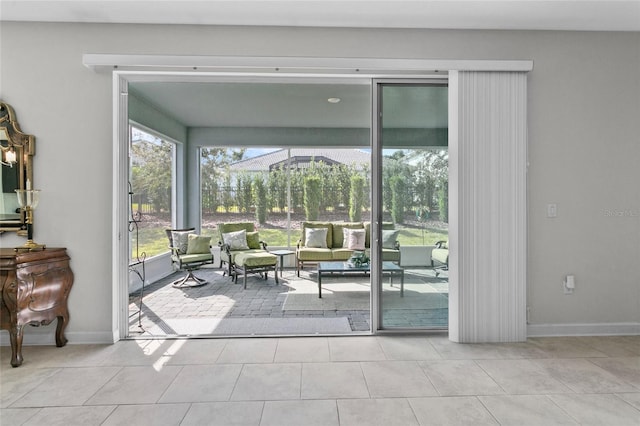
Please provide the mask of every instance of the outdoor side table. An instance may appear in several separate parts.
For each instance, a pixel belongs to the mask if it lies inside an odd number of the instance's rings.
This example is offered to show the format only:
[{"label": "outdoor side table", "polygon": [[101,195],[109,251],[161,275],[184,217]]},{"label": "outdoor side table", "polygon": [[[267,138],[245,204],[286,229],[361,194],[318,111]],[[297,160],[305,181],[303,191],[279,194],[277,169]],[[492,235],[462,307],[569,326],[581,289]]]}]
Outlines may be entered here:
[{"label": "outdoor side table", "polygon": [[278,250],[270,251],[270,253],[275,255],[278,256],[279,260],[280,273],[280,277],[283,278],[283,261],[285,256],[290,255],[294,255],[295,251],[290,250],[286,249],[281,249],[283,250]]}]

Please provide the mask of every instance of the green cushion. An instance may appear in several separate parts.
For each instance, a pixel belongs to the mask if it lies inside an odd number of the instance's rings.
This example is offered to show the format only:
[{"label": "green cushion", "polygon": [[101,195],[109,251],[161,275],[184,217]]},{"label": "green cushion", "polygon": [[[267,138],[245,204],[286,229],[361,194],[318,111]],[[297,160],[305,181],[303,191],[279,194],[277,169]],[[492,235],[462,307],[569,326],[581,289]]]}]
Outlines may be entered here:
[{"label": "green cushion", "polygon": [[181,255],[179,256],[180,260],[183,264],[198,262],[202,262],[209,261],[213,259],[213,255],[210,253],[208,254],[187,254]]},{"label": "green cushion", "polygon": [[[370,240],[371,242],[371,223],[369,222],[365,222],[364,227],[366,231],[365,240],[365,245],[367,248],[371,247]],[[395,226],[393,222],[383,222],[382,225],[382,230],[394,230]]]},{"label": "green cushion", "polygon": [[297,253],[298,259],[302,261],[329,261],[333,259],[332,253],[332,249],[322,248],[300,248]]},{"label": "green cushion", "polygon": [[382,233],[382,248],[390,249],[394,249],[396,244],[397,239],[399,232],[399,230],[384,230],[383,228]]},{"label": "green cushion", "polygon": [[230,258],[229,256],[225,251],[221,251],[220,256],[221,256],[221,260],[227,262],[234,262],[235,260],[236,255],[240,253],[261,253],[266,251],[262,249],[250,249],[248,250],[236,250],[238,251],[231,250],[230,253]]},{"label": "green cushion", "polygon": [[363,223],[359,222],[341,222],[337,223],[332,224],[333,233],[332,238],[333,240],[331,248],[340,248],[344,246],[344,239],[343,241],[344,231],[342,231],[346,228],[351,229],[363,229]]},{"label": "green cushion", "polygon": [[210,244],[211,236],[204,236],[193,234],[188,234],[188,244],[186,254],[210,254]]},{"label": "green cushion", "polygon": [[347,248],[339,248],[337,249],[333,249],[332,252],[332,259],[338,261],[344,261],[349,259],[353,253],[353,250],[351,250]]},{"label": "green cushion", "polygon": [[237,265],[241,267],[252,267],[267,266],[276,265],[278,257],[265,251],[249,253],[245,251],[246,252],[240,252],[236,254],[234,262]]},{"label": "green cushion", "polygon": [[443,264],[448,264],[449,249],[434,249],[432,250],[431,259],[435,260]]},{"label": "green cushion", "polygon": [[392,261],[396,262],[400,261],[400,256],[401,254],[399,250],[389,249],[384,249],[383,247],[382,252],[382,260],[385,261]]},{"label": "green cushion", "polygon": [[247,244],[250,250],[251,249],[259,249],[261,248],[259,234],[256,230],[255,232],[247,232],[246,234]]}]

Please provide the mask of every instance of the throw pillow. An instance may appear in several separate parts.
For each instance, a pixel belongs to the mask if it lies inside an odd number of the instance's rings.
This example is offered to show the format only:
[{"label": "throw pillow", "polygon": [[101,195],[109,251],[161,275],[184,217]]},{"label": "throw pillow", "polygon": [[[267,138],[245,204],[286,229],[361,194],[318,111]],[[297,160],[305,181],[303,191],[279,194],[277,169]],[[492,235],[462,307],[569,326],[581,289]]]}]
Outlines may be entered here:
[{"label": "throw pillow", "polygon": [[394,249],[399,232],[399,230],[382,230],[382,248],[389,249]]},{"label": "throw pillow", "polygon": [[227,233],[222,234],[223,242],[229,246],[230,250],[245,250],[249,249],[247,242],[246,229],[238,231]]},{"label": "throw pillow", "polygon": [[210,254],[210,243],[211,237],[203,236],[194,234],[190,234],[188,237],[188,245],[187,249],[186,254]]},{"label": "throw pillow", "polygon": [[249,248],[250,249],[261,249],[259,234],[256,230],[252,232],[246,232],[247,244]]},{"label": "throw pillow", "polygon": [[349,233],[351,230],[351,228],[343,228],[342,231],[343,236],[343,240],[342,247],[344,248],[348,248],[349,244]]},{"label": "throw pillow", "polygon": [[363,229],[349,229],[345,228],[343,231],[344,235],[344,242],[343,247],[353,250],[365,250],[365,243],[366,231]]},{"label": "throw pillow", "polygon": [[173,245],[176,249],[178,254],[186,254],[188,247],[188,235],[195,234],[195,231],[172,231],[171,233],[172,235]]},{"label": "throw pillow", "polygon": [[305,243],[305,247],[316,248],[327,248],[327,228],[306,228]]}]

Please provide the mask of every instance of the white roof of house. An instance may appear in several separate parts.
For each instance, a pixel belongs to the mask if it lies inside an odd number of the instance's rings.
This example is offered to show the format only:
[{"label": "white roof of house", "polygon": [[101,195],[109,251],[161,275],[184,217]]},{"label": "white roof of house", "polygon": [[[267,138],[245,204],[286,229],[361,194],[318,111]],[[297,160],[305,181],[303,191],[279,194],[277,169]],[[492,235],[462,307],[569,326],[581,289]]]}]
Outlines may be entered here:
[{"label": "white roof of house", "polygon": [[345,149],[327,148],[319,149],[297,148],[290,149],[284,149],[242,160],[230,165],[230,169],[234,171],[244,170],[251,171],[269,171],[271,166],[277,164],[286,163],[289,157],[292,164],[297,162],[307,163],[312,157],[316,161],[321,161],[325,159],[329,162],[350,165],[355,165],[357,169],[361,169],[363,165],[371,163],[371,154],[367,152],[357,149]]}]

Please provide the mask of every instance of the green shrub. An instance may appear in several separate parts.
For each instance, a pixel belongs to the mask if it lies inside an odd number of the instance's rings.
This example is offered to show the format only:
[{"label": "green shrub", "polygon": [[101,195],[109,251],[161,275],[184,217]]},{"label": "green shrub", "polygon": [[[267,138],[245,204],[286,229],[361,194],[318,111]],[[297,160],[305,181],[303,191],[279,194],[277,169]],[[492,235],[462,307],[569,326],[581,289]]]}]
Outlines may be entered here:
[{"label": "green shrub", "polygon": [[391,197],[392,205],[391,214],[393,222],[397,224],[402,224],[404,221],[405,195],[407,190],[406,185],[405,179],[401,176],[392,176],[389,181],[390,185],[392,198]]},{"label": "green shrub", "polygon": [[321,201],[321,187],[322,181],[320,177],[315,175],[310,175],[304,177],[304,204],[306,220],[318,220]]},{"label": "green shrub", "polygon": [[352,174],[350,181],[349,215],[350,221],[355,222],[361,221],[362,212],[364,200],[364,190],[365,180],[363,176],[359,174]]},{"label": "green shrub", "polygon": [[438,197],[439,215],[442,222],[448,223],[448,179],[441,179],[440,186],[438,190]]},{"label": "green shrub", "polygon": [[252,187],[255,204],[256,210],[255,208],[256,218],[257,222],[262,225],[266,223],[267,207],[267,193],[265,185],[262,176],[255,176]]}]

